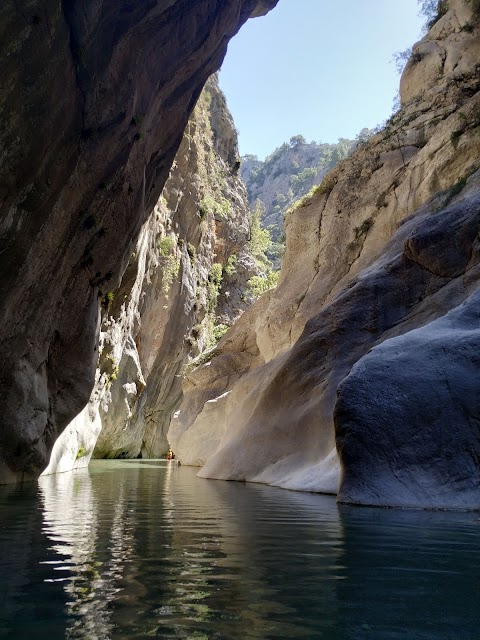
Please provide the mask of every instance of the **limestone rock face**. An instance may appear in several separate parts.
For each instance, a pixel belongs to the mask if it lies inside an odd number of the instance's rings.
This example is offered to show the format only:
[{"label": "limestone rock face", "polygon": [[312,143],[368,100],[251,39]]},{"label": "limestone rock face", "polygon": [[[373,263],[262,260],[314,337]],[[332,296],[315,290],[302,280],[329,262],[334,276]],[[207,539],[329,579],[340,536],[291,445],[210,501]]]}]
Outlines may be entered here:
[{"label": "limestone rock face", "polygon": [[[454,1],[447,13],[416,47],[402,80],[402,108],[383,129],[326,176],[316,193],[288,216],[286,223],[287,247],[278,288],[264,295],[225,335],[208,363],[188,375],[184,385],[184,400],[168,434],[182,462],[204,466],[198,475],[205,477],[262,482],[295,489],[336,493],[342,471],[337,452],[333,414],[338,387],[357,362],[355,394],[349,402],[347,381],[342,393],[348,424],[355,424],[354,407],[360,405],[359,386],[362,358],[377,344],[429,325],[468,299],[478,285],[477,250],[479,184],[477,171],[480,154],[480,78],[478,67],[479,26],[469,26],[473,18],[466,3]],[[454,65],[444,65],[440,71],[434,62],[439,48],[447,57],[454,47],[463,66],[460,74]],[[356,502],[355,481],[345,468],[343,496]],[[424,71],[415,79],[416,49],[423,46]],[[354,456],[346,444],[358,441],[345,435],[343,463],[346,467]],[[410,403],[405,382],[399,402]],[[338,413],[337,429],[349,428]],[[375,390],[371,389],[369,407],[374,405]],[[209,444],[203,442],[210,423]],[[368,418],[361,413],[362,426]],[[424,507],[430,504],[424,493]]]},{"label": "limestone rock face", "polygon": [[102,427],[98,406],[99,402],[99,394],[97,390],[87,406],[66,428],[54,444],[49,463],[42,475],[50,475],[87,467]]},{"label": "limestone rock face", "polygon": [[[166,432],[171,417],[181,398],[181,374],[186,363],[212,344],[216,323],[232,324],[245,307],[238,293],[246,287],[247,275],[238,267],[230,279],[224,271],[222,286],[212,281],[214,266],[221,271],[232,256],[248,256],[249,212],[245,188],[238,175],[238,148],[236,131],[216,76],[211,76],[191,117],[168,180],[154,211],[143,228],[120,287],[104,310],[100,343],[101,354],[91,401],[81,416],[95,415],[97,419],[89,424],[94,430],[83,460],[93,455],[98,458],[135,457],[160,457],[168,448]],[[77,440],[93,429],[76,419],[57,440],[51,462],[45,474],[78,465],[75,457]]]},{"label": "limestone rock face", "polygon": [[[307,324],[301,337],[285,355],[250,373],[249,395],[239,396],[239,382],[230,394],[231,419],[243,420],[247,404],[255,407],[235,437],[225,443],[219,453],[206,463],[199,475],[273,483],[294,488],[336,493],[339,469],[336,459],[332,417],[338,383],[348,374],[352,367],[373,345],[389,336],[400,334],[445,312],[455,304],[461,303],[478,284],[477,238],[480,221],[480,200],[477,182],[473,180],[472,189],[478,197],[450,205],[432,215],[432,208],[443,207],[438,200],[404,223],[384,250],[381,257],[355,279],[313,318]],[[215,403],[226,397],[225,389],[222,398],[209,400],[197,420],[226,424],[210,414]],[[376,399],[378,387],[372,385],[370,394]],[[359,392],[357,402],[360,406],[363,398]]]},{"label": "limestone rock face", "polygon": [[432,26],[428,34],[419,42],[414,45],[411,57],[402,76],[400,87],[401,100],[403,104],[416,100],[431,99],[432,95],[441,96],[452,82],[459,82],[460,86],[478,71],[480,56],[480,44],[478,36],[477,16],[472,14],[472,3],[464,0],[449,0],[448,5],[449,10]]},{"label": "limestone rock face", "polygon": [[234,0],[230,2],[171,0],[129,2],[121,0],[113,6],[95,1],[34,0],[1,4],[0,11],[0,63],[2,73],[0,149],[0,262],[1,278],[0,315],[2,327],[0,393],[3,399],[2,422],[0,430],[0,482],[35,477],[46,467],[55,439],[86,404],[95,381],[100,299],[119,288],[142,226],[158,201],[190,114],[207,78],[221,65],[228,41],[254,12],[263,13],[276,4],[276,0]]}]

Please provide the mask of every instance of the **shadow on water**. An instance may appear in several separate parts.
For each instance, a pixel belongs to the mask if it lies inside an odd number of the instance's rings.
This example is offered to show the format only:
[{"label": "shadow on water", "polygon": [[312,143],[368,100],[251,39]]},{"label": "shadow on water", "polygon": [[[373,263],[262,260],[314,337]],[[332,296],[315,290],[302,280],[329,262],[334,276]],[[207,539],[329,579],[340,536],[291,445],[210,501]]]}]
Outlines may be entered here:
[{"label": "shadow on water", "polygon": [[344,622],[344,637],[362,640],[379,639],[427,639],[472,640],[480,637],[480,545],[480,523],[478,514],[370,509],[340,506],[339,510],[346,542],[343,555],[344,577],[338,594],[341,604],[340,615]]},{"label": "shadow on water", "polygon": [[265,486],[196,479],[196,470],[161,461],[95,461],[87,471],[41,478],[39,486],[14,489],[0,488],[0,567],[3,578],[0,588],[0,638],[96,639],[121,638],[249,638],[402,639],[478,639],[480,620],[478,601],[480,525],[478,515],[379,510],[338,507],[332,497],[290,492]]}]

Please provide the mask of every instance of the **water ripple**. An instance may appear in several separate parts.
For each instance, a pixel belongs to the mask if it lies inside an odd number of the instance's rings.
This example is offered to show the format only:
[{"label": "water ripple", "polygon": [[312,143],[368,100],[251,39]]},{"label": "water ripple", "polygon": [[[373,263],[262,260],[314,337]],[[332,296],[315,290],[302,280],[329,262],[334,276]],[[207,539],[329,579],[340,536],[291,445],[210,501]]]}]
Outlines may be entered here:
[{"label": "water ripple", "polygon": [[38,487],[0,488],[0,638],[99,640],[145,638],[249,639],[304,638],[334,640],[475,640],[479,638],[480,523],[477,515],[389,511],[337,507],[333,498],[285,491],[262,486],[199,480],[192,469],[151,461],[95,461],[88,471],[42,478]]}]

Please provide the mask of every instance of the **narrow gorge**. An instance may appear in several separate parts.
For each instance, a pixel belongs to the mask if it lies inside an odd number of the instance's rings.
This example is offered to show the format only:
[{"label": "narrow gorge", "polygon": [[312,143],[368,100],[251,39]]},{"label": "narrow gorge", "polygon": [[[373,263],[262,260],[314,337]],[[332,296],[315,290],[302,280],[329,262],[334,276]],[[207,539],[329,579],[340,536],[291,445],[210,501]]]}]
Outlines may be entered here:
[{"label": "narrow gorge", "polygon": [[[193,640],[477,640],[480,619],[477,597],[480,553],[480,0],[304,0],[4,0],[0,5],[0,555],[0,639],[139,640],[158,638]],[[420,32],[419,41],[393,58],[404,63],[396,108],[384,123],[371,129],[389,110],[398,77],[385,59]],[[244,134],[244,113],[255,131]]]},{"label": "narrow gorge", "polygon": [[108,3],[92,1],[4,2],[0,9],[0,59],[3,83],[0,99],[2,164],[0,168],[1,266],[1,361],[0,392],[4,402],[0,435],[0,478],[3,483],[37,478],[47,465],[56,439],[87,403],[95,383],[101,308],[109,305],[119,291],[143,224],[156,206],[191,114],[207,78],[221,66],[229,40],[249,17],[260,16],[275,6],[277,0],[236,0],[228,2],[176,0]]},{"label": "narrow gorge", "polygon": [[[278,3],[274,0],[121,3],[113,12],[103,2],[31,2],[24,8],[9,2],[0,9],[2,67],[5,79],[0,104],[3,121],[0,178],[2,293],[2,396],[5,402],[0,433],[0,483],[13,483],[86,466],[92,458],[160,458],[171,445],[182,465],[200,466],[199,477],[267,484],[289,489],[338,495],[339,502],[379,506],[469,509],[480,508],[478,327],[477,308],[480,206],[480,36],[478,3],[473,0],[443,2],[423,39],[415,44],[400,82],[401,107],[376,134],[356,140],[309,148],[311,167],[301,159],[305,141],[298,135],[269,164],[274,180],[286,162],[297,164],[293,190],[279,178],[270,188],[261,185],[268,169],[251,156],[241,165],[235,128],[215,75],[230,39],[249,17],[264,15]],[[278,284],[255,301],[248,282],[264,274],[252,248],[251,209],[258,197],[266,203],[265,225],[273,225],[274,240],[281,241],[281,204],[285,208],[285,248]],[[294,202],[313,183],[310,193]]]},{"label": "narrow gorge", "polygon": [[153,458],[162,456],[168,448],[167,431],[171,416],[180,401],[182,373],[187,363],[214,344],[220,334],[238,317],[248,304],[247,282],[258,270],[248,245],[249,231],[249,212],[245,187],[238,174],[239,160],[236,132],[216,77],[208,80],[190,119],[167,182],[155,207],[141,231],[118,290],[105,293],[102,300],[99,355],[95,386],[88,406],[67,428],[56,442],[46,474],[87,466],[92,455],[97,458]]}]

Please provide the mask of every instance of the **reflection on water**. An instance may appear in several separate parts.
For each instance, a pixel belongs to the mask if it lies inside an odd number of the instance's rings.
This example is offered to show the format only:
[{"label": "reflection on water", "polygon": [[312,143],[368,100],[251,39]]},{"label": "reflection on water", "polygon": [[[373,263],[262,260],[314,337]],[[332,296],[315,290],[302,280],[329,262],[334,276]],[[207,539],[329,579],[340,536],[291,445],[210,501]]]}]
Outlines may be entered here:
[{"label": "reflection on water", "polygon": [[472,640],[480,638],[479,568],[480,523],[477,515],[390,511],[337,507],[333,498],[285,491],[268,487],[196,479],[194,470],[163,462],[143,461],[96,461],[84,472],[42,477],[38,487],[0,488],[0,638],[72,639],[175,638],[220,639],[269,638],[323,638],[329,640],[441,639]]}]

